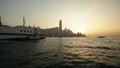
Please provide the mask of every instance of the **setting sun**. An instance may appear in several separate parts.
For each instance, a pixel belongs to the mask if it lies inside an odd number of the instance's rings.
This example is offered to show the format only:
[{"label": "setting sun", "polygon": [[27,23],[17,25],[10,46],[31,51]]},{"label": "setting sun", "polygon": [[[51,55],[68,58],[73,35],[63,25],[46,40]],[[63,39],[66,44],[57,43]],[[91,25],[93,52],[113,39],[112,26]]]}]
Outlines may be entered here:
[{"label": "setting sun", "polygon": [[0,68],[120,68],[120,0],[0,0]]},{"label": "setting sun", "polygon": [[88,23],[90,23],[90,21],[87,17],[75,15],[70,14],[72,15],[66,15],[68,14],[64,15],[63,20],[63,24],[68,25],[63,27],[67,27],[71,29],[73,29],[71,30],[75,33],[79,32],[82,33],[86,33],[87,31],[87,29],[88,31],[91,26],[92,25]]},{"label": "setting sun", "polygon": [[[97,34],[95,35],[101,34],[99,35],[103,34],[107,35],[114,34],[115,32],[116,36],[119,36],[120,34],[120,14],[120,7],[119,9],[120,3],[118,0],[108,1],[95,0],[91,1],[87,0],[83,1],[85,0],[51,0],[53,1],[49,0],[50,1],[39,0],[33,1],[35,0],[30,0],[28,3],[28,0],[24,0],[26,1],[19,1],[21,2],[13,1],[1,1],[0,7],[1,11],[0,15],[3,17],[4,24],[11,25],[11,26],[15,26],[23,23],[21,22],[23,21],[19,21],[24,15],[27,19],[27,25],[33,26],[36,25],[41,28],[43,28],[43,29],[56,27],[58,24],[58,20],[60,20],[60,18],[63,22],[63,29],[66,28],[70,29],[71,30],[75,33],[79,32],[87,34],[87,35],[92,34]],[[13,5],[8,5],[11,4]]]}]

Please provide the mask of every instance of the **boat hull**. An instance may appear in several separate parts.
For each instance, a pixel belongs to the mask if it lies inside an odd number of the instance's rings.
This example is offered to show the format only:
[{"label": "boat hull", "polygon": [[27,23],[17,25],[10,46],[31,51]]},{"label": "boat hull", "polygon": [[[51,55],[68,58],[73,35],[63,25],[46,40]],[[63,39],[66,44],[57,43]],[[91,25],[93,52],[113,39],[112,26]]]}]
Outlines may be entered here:
[{"label": "boat hull", "polygon": [[36,37],[32,36],[22,35],[0,35],[0,40],[38,40],[45,39],[45,37],[43,36]]}]

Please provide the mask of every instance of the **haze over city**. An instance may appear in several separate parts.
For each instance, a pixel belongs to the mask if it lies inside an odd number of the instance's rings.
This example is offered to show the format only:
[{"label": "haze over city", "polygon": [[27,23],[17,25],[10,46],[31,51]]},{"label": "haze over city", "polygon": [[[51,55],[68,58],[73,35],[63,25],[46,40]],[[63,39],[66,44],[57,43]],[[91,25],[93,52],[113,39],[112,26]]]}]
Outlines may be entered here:
[{"label": "haze over city", "polygon": [[60,19],[61,19],[63,23],[63,29],[66,27],[70,29],[75,33],[79,32],[87,34],[89,36],[96,36],[100,35],[113,36],[120,36],[120,7],[119,9],[120,4],[120,0],[0,0],[0,15],[2,18],[2,23],[6,25],[15,26],[22,25],[22,17],[25,17],[26,19],[26,25],[34,26],[34,25],[44,29],[58,26],[59,23],[58,23]]}]

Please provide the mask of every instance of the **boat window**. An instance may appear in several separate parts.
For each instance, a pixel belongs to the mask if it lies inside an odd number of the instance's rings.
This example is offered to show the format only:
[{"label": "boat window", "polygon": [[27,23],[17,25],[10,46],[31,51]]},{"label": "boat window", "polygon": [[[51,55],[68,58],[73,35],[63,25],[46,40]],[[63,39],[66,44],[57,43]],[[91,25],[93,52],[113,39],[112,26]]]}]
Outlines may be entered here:
[{"label": "boat window", "polygon": [[22,32],[22,30],[19,31]]},{"label": "boat window", "polygon": [[29,32],[29,30],[26,31]]},{"label": "boat window", "polygon": [[31,31],[30,31],[31,33],[33,32]]},{"label": "boat window", "polygon": [[23,31],[26,32],[26,30]]}]

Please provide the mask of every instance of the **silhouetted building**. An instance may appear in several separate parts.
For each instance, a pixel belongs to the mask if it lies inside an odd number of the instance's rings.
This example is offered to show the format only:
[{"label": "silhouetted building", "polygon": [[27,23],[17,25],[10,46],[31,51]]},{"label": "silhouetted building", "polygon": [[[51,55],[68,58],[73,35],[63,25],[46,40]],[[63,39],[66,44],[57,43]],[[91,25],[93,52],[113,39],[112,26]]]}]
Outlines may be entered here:
[{"label": "silhouetted building", "polygon": [[26,22],[25,17],[23,17],[23,26],[25,26]]},{"label": "silhouetted building", "polygon": [[62,20],[59,20],[59,28],[62,32]]},{"label": "silhouetted building", "polygon": [[0,26],[2,26],[1,15],[0,17]]},{"label": "silhouetted building", "polygon": [[45,34],[46,34],[47,37],[85,37],[85,34],[79,33],[76,34],[71,31],[72,30],[65,28],[66,29],[62,30],[62,20],[59,20],[59,27],[57,27],[46,29],[41,29],[41,32]]}]

